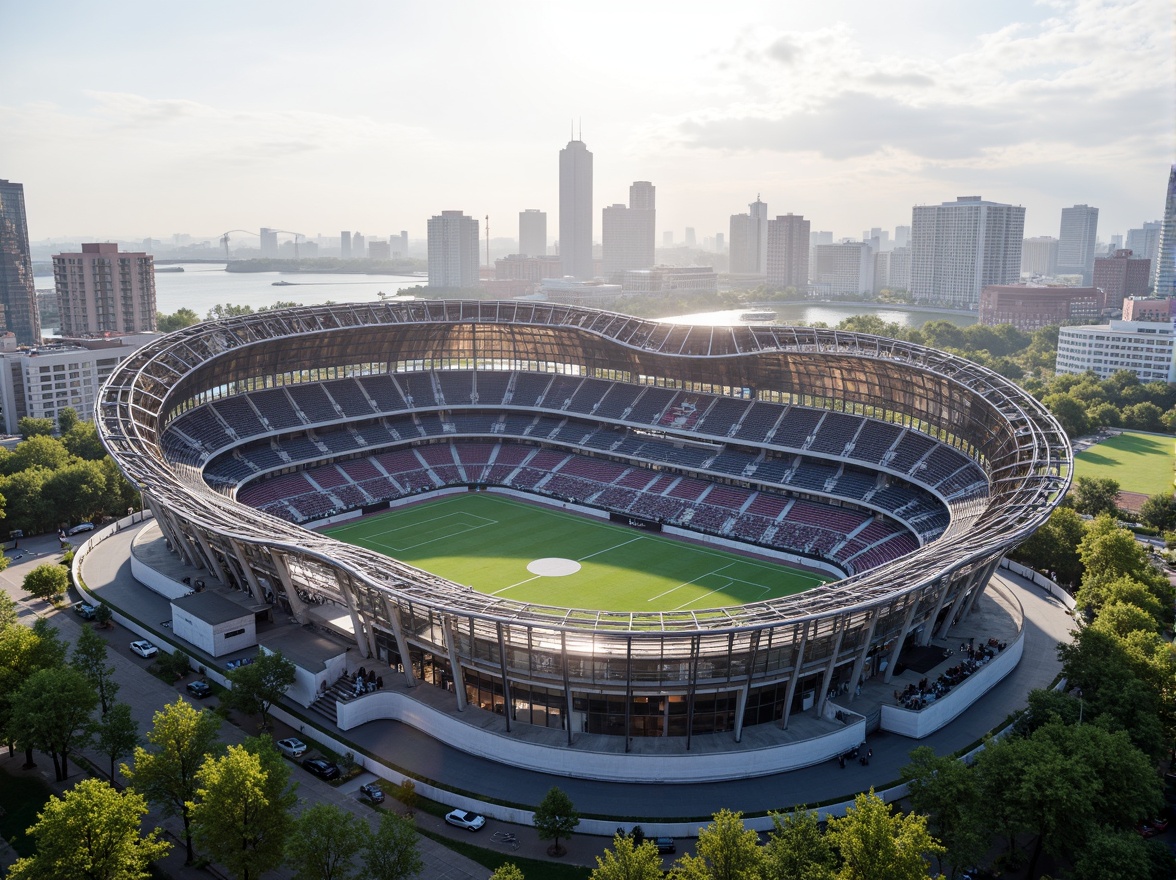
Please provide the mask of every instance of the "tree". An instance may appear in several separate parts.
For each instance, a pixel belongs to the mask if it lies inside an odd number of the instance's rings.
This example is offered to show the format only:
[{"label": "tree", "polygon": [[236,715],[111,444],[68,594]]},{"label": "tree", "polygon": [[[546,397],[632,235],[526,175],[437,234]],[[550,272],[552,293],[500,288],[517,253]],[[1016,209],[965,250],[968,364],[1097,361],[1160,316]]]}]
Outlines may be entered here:
[{"label": "tree", "polygon": [[135,749],[140,743],[138,726],[132,715],[131,707],[125,703],[114,703],[95,727],[95,747],[110,760],[109,771],[112,784],[115,778],[115,766],[119,759],[132,755]]},{"label": "tree", "polygon": [[46,418],[22,417],[18,421],[18,433],[26,440],[35,436],[51,436],[54,431],[54,424],[52,419]]},{"label": "tree", "polygon": [[57,601],[66,592],[69,584],[67,570],[58,563],[44,563],[31,570],[25,577],[22,585],[24,590],[34,597],[48,601]]},{"label": "tree", "polygon": [[1042,402],[1057,419],[1067,436],[1073,439],[1088,434],[1090,426],[1083,402],[1068,394],[1049,394],[1043,398]]},{"label": "tree", "polygon": [[744,827],[741,813],[723,809],[713,815],[711,823],[700,831],[695,856],[685,855],[675,863],[671,876],[685,880],[759,880],[761,857],[757,833]]},{"label": "tree", "polygon": [[827,835],[839,855],[843,864],[837,876],[840,880],[925,880],[928,876],[928,859],[940,857],[947,851],[927,830],[925,817],[917,814],[897,814],[870,789],[869,794],[858,794],[844,817],[829,819]]},{"label": "tree", "polygon": [[18,625],[19,617],[15,601],[5,592],[0,591],[0,631],[10,626]]},{"label": "tree", "polygon": [[184,828],[187,864],[194,860],[192,839],[190,802],[196,798],[198,770],[205,760],[218,746],[217,737],[220,721],[209,711],[195,709],[181,697],[154,714],[152,729],[145,736],[153,752],[137,746],[134,751],[134,770],[122,764],[121,771],[133,787],[163,809],[166,815],[182,817]]},{"label": "tree", "polygon": [[13,473],[35,467],[41,467],[51,471],[57,470],[69,463],[70,456],[67,450],[58,439],[46,435],[35,435],[18,443],[7,463]]},{"label": "tree", "polygon": [[182,307],[172,314],[157,313],[157,328],[160,332],[168,333],[191,326],[200,322],[199,315],[190,308]]},{"label": "tree", "polygon": [[1170,530],[1176,522],[1176,498],[1170,490],[1149,497],[1140,508],[1139,515],[1140,521],[1162,531]]},{"label": "tree", "polygon": [[604,851],[603,855],[596,857],[596,867],[590,875],[590,880],[659,880],[662,876],[661,857],[655,844],[650,841],[637,842],[631,837],[619,834],[614,837],[612,848]]},{"label": "tree", "polygon": [[363,848],[363,876],[372,880],[403,880],[419,873],[423,866],[418,847],[418,835],[411,820],[389,812],[382,812],[377,830],[370,834]]},{"label": "tree", "polygon": [[227,318],[253,314],[253,309],[250,305],[217,304],[208,310],[205,320],[219,320]]},{"label": "tree", "polygon": [[1078,585],[1082,575],[1082,566],[1076,551],[1086,533],[1086,523],[1073,508],[1062,506],[1054,509],[1047,521],[1039,529],[1017,548],[1013,555],[1015,559],[1040,571],[1056,573],[1056,582],[1063,584]]},{"label": "tree", "polygon": [[524,873],[515,865],[509,862],[496,869],[490,877],[490,880],[525,880]]},{"label": "tree", "polygon": [[[910,752],[910,763],[901,770],[903,778],[909,780],[910,800],[913,811],[927,817],[928,830],[944,845],[953,865],[966,865],[977,861],[986,851],[989,841],[980,832],[977,811],[984,808],[978,798],[977,780],[970,767],[952,756],[937,756],[930,747],[922,746]],[[1070,698],[1060,695],[1061,699],[1074,703]]]},{"label": "tree", "polygon": [[91,735],[91,714],[98,703],[97,694],[82,674],[67,665],[38,670],[25,681],[15,695],[12,704],[12,729],[17,741],[49,753],[52,757],[57,782],[68,778],[68,756],[71,749],[84,747]]},{"label": "tree", "polygon": [[161,671],[165,674],[170,676],[173,681],[181,679],[191,671],[191,657],[184,651],[177,649],[169,654],[164,652],[159,655],[157,661]]},{"label": "tree", "polygon": [[552,786],[534,812],[533,823],[541,840],[554,840],[548,854],[557,856],[565,854],[559,843],[561,838],[569,838],[579,823],[579,817],[569,797],[556,786]]},{"label": "tree", "polygon": [[99,698],[102,714],[106,714],[119,689],[119,685],[114,679],[115,667],[107,665],[108,644],[92,627],[84,626],[74,646],[74,650],[70,664],[82,674],[95,690]]},{"label": "tree", "polygon": [[67,433],[80,423],[80,418],[76,410],[71,407],[66,407],[59,411],[57,421],[58,432],[63,435]]},{"label": "tree", "polygon": [[291,811],[297,800],[289,780],[289,767],[266,736],[260,739],[252,738],[242,745],[231,745],[224,756],[207,758],[196,773],[198,785],[194,799],[188,803],[197,840],[213,859],[226,867],[233,876],[247,880],[280,866],[293,821]]},{"label": "tree", "polygon": [[[1090,834],[1074,861],[1074,867],[1070,876],[1075,880],[1150,880],[1158,875],[1153,873],[1148,851],[1148,843],[1133,831],[1117,831],[1107,828],[1097,828]],[[1168,871],[1158,877],[1174,877],[1170,855]]]},{"label": "tree", "polygon": [[[15,699],[21,685],[38,670],[58,667],[64,663],[66,647],[59,637],[56,629],[49,624],[45,618],[38,618],[32,628],[19,625],[12,625],[0,629],[0,732],[11,750],[17,738],[13,725],[13,715]],[[24,747],[26,754],[26,769],[35,766],[32,745],[27,743]]]},{"label": "tree", "polygon": [[156,828],[143,835],[140,822],[147,811],[146,800],[134,791],[118,792],[106,782],[85,778],[61,797],[51,796],[29,832],[36,840],[36,853],[32,856],[18,860],[8,871],[9,880],[40,880],[51,877],[57,880],[147,880],[149,863],[164,857],[171,848],[171,844],[159,839],[160,830]]},{"label": "tree", "polygon": [[247,714],[260,714],[263,729],[268,728],[268,711],[271,705],[282,697],[295,680],[295,665],[278,652],[259,651],[254,662],[231,671],[228,676],[232,686],[229,702],[231,706]]},{"label": "tree", "polygon": [[833,880],[836,863],[836,857],[827,839],[820,829],[816,813],[803,808],[794,813],[786,815],[771,814],[774,825],[762,854],[762,874],[765,880]]},{"label": "tree", "polygon": [[6,519],[9,527],[23,530],[27,534],[40,534],[58,527],[60,523],[56,510],[44,493],[44,485],[53,472],[41,467],[33,467],[4,477],[0,482],[0,492],[6,500]]},{"label": "tree", "polygon": [[106,452],[98,437],[96,426],[90,422],[79,422],[59,439],[72,456],[89,461],[100,461],[106,457]]},{"label": "tree", "polygon": [[367,830],[354,815],[332,804],[316,804],[306,809],[294,820],[292,832],[286,844],[285,857],[297,880],[350,880],[356,876],[352,863],[368,836]]},{"label": "tree", "polygon": [[109,606],[104,603],[99,603],[95,612],[95,624],[103,628],[108,628],[112,625],[113,613]]},{"label": "tree", "polygon": [[403,806],[405,811],[405,815],[410,818],[414,816],[418,803],[419,798],[416,790],[414,781],[409,778],[405,778],[403,782],[397,786],[395,797]]},{"label": "tree", "polygon": [[1104,513],[1115,517],[1118,512],[1117,497],[1121,485],[1114,479],[1082,476],[1076,479],[1072,490],[1074,507],[1078,512],[1092,516],[1097,516]]}]

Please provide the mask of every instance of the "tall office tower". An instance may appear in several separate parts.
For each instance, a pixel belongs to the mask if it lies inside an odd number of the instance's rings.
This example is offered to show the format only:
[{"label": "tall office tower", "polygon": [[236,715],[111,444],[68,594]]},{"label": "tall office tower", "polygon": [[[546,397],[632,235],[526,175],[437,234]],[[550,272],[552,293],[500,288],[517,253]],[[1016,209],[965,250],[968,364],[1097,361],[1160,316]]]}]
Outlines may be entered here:
[{"label": "tall office tower", "polygon": [[732,215],[730,219],[730,273],[735,274],[766,274],[766,244],[767,238],[768,206],[757,197],[756,202],[749,204],[749,212],[745,214]]},{"label": "tall office tower", "polygon": [[116,243],[85,243],[79,253],[73,252],[54,255],[52,259],[62,336],[81,336],[105,333],[129,333],[155,331],[157,315],[153,257],[145,252],[120,253]]},{"label": "tall office tower", "polygon": [[777,289],[793,288],[801,293],[807,290],[809,274],[809,253],[810,221],[801,216],[788,213],[767,222],[766,255],[766,265],[767,285]]},{"label": "tall office tower", "polygon": [[1095,251],[1099,209],[1085,205],[1076,205],[1062,210],[1058,244],[1057,275],[1081,275],[1083,285],[1089,286],[1092,278]]},{"label": "tall office tower", "polygon": [[1142,228],[1129,229],[1125,238],[1124,248],[1132,251],[1136,257],[1148,259],[1154,271],[1157,262],[1159,234],[1162,226],[1161,221],[1150,221],[1142,224]]},{"label": "tall office tower", "polygon": [[390,236],[389,242],[392,259],[403,258],[407,257],[408,247],[408,234],[406,230],[403,230],[397,235]]},{"label": "tall office tower", "polygon": [[1021,273],[1029,275],[1052,276],[1057,275],[1058,255],[1058,239],[1047,236],[1039,236],[1024,239],[1022,245]]},{"label": "tall office tower", "polygon": [[615,204],[604,209],[602,219],[602,271],[605,277],[610,279],[626,270],[651,268],[655,263],[655,229],[656,221],[655,198],[655,187],[647,181],[637,181],[630,186],[630,205]]},{"label": "tall office tower", "polygon": [[581,279],[590,279],[594,276],[592,251],[593,239],[593,219],[592,198],[593,176],[592,154],[581,140],[573,140],[560,152],[559,161],[560,214],[560,252],[563,275]]},{"label": "tall office tower", "polygon": [[263,258],[278,256],[278,250],[277,231],[273,229],[262,227],[260,230],[260,251]]},{"label": "tall office tower", "polygon": [[0,303],[3,307],[5,329],[15,334],[18,344],[37,345],[41,343],[41,329],[32,266],[24,199],[23,185],[0,178]]},{"label": "tall office tower", "polygon": [[445,211],[428,219],[428,286],[440,288],[472,288],[478,286],[479,272],[479,225],[477,219],[465,215],[460,211]]},{"label": "tall office tower", "polygon": [[1171,168],[1166,195],[1164,213],[1158,241],[1154,280],[1154,295],[1160,297],[1176,297],[1176,163]]},{"label": "tall office tower", "polygon": [[350,259],[352,255],[352,237],[350,231],[342,231],[340,235],[340,255],[342,259]]},{"label": "tall office tower", "polygon": [[715,250],[720,253],[723,252],[726,246],[725,235],[721,233],[716,233],[715,240]]},{"label": "tall office tower", "polygon": [[547,218],[546,213],[538,209],[526,209],[519,214],[519,255],[535,257],[547,255]]},{"label": "tall office tower", "polygon": [[351,234],[351,250],[352,256],[356,259],[363,259],[366,254],[366,240],[364,235],[358,231]]},{"label": "tall office tower", "polygon": [[978,308],[980,290],[988,284],[1007,284],[1019,280],[1025,212],[1023,207],[984,201],[980,196],[968,196],[936,206],[917,206],[913,208],[911,238],[911,278],[910,291],[915,301],[930,301],[970,309]]},{"label": "tall office tower", "polygon": [[893,244],[894,248],[901,248],[909,246],[910,232],[910,226],[896,226],[894,231]]},{"label": "tall office tower", "polygon": [[696,233],[694,227],[687,227],[685,231],[685,245],[692,248],[697,246],[696,239]]},{"label": "tall office tower", "polygon": [[1150,262],[1146,259],[1136,258],[1129,249],[1117,249],[1112,256],[1096,258],[1093,271],[1093,286],[1102,291],[1101,307],[1113,309],[1122,308],[1124,300],[1133,297],[1145,297],[1151,280]]}]

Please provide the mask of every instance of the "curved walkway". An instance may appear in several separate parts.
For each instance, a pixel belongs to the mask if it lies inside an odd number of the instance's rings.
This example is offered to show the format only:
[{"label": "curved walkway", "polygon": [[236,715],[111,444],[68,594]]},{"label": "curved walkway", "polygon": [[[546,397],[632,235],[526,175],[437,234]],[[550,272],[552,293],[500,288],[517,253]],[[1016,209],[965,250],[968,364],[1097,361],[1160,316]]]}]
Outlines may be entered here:
[{"label": "curved walkway", "polygon": [[[457,791],[481,794],[493,800],[536,805],[551,786],[557,784],[569,794],[580,813],[609,817],[641,817],[641,822],[704,817],[723,807],[751,813],[800,805],[848,800],[871,787],[882,789],[896,782],[912,748],[926,744],[942,755],[966,748],[1025,705],[1028,690],[1049,686],[1061,669],[1055,646],[1068,639],[1072,621],[1063,604],[1019,577],[1003,572],[997,577],[1019,598],[1025,619],[1025,653],[1017,668],[947,727],[919,741],[880,732],[869,738],[874,757],[868,767],[852,763],[841,769],[833,762],[770,776],[703,783],[607,783],[519,769],[458,750],[394,720],[373,722],[336,735],[370,753],[391,755],[396,764]],[[162,635],[161,623],[171,618],[167,601],[139,584],[130,574],[130,543],[139,526],[112,535],[92,549],[83,562],[83,577],[89,589]]]}]

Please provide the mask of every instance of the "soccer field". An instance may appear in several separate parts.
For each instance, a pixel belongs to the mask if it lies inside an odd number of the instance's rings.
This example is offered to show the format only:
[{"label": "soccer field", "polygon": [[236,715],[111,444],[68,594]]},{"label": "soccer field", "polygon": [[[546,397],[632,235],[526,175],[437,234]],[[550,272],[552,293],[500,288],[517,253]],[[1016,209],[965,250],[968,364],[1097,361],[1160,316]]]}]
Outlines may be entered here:
[{"label": "soccer field", "polygon": [[1075,477],[1110,478],[1118,482],[1122,491],[1151,495],[1173,491],[1174,440],[1172,436],[1125,432],[1109,438],[1086,450],[1075,455]]},{"label": "soccer field", "polygon": [[377,551],[483,593],[519,601],[605,611],[692,611],[742,604],[794,594],[829,581],[833,577],[758,560],[488,493],[467,493],[412,505],[323,530],[338,540]]}]

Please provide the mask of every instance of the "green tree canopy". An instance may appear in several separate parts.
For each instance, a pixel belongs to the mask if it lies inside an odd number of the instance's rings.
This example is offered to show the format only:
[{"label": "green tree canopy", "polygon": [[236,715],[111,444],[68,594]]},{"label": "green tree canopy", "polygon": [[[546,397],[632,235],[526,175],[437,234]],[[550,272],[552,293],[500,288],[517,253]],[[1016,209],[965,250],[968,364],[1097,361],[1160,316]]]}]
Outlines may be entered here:
[{"label": "green tree canopy", "polygon": [[762,855],[762,877],[767,880],[833,880],[837,861],[829,841],[821,831],[816,813],[803,808],[791,814],[771,814],[774,826]]},{"label": "green tree canopy", "polygon": [[120,759],[131,756],[140,742],[140,738],[138,726],[133,717],[130,705],[123,703],[113,703],[94,728],[94,744],[98,751],[109,759],[109,771],[111,782],[115,780],[115,767]]},{"label": "green tree canopy", "polygon": [[115,668],[107,663],[108,646],[106,642],[92,627],[83,626],[74,646],[74,650],[70,661],[71,665],[83,675],[97,693],[103,715],[106,714],[119,689],[119,684],[114,679]]},{"label": "green tree canopy", "polygon": [[29,832],[37,842],[34,856],[21,859],[10,868],[7,877],[13,880],[147,880],[149,863],[166,856],[172,844],[159,839],[160,829],[156,828],[144,834],[141,828],[142,817],[148,812],[145,798],[133,791],[117,792],[107,783],[94,779],[83,779],[61,797],[51,796]]},{"label": "green tree canopy", "polygon": [[570,837],[579,823],[579,816],[567,794],[554,785],[546,794],[534,813],[533,822],[541,840],[554,840],[551,849],[557,856],[564,852],[559,843],[561,838],[565,839]]},{"label": "green tree canopy", "polygon": [[35,436],[47,435],[52,435],[55,427],[53,420],[48,418],[21,417],[18,422],[18,433],[26,440]]},{"label": "green tree canopy", "polygon": [[291,810],[298,800],[289,781],[290,769],[269,739],[252,739],[243,745],[230,745],[222,757],[207,757],[195,776],[198,784],[195,797],[189,804],[196,839],[207,853],[240,880],[255,878],[281,865],[293,820]]},{"label": "green tree canopy", "polygon": [[67,591],[69,584],[68,573],[64,566],[57,563],[45,563],[29,571],[24,578],[22,585],[25,591],[34,597],[48,601],[55,601]]},{"label": "green tree canopy", "polygon": [[352,863],[367,839],[369,832],[355,815],[332,804],[320,803],[308,807],[294,821],[291,833],[286,843],[285,858],[297,880],[353,880],[357,875]]},{"label": "green tree canopy", "polygon": [[168,333],[191,326],[201,321],[198,314],[190,308],[182,307],[175,312],[168,314],[157,312],[157,328],[160,332]]},{"label": "green tree canopy", "polygon": [[700,830],[695,856],[685,855],[675,862],[671,876],[683,880],[760,880],[761,855],[756,832],[745,828],[741,813],[723,809],[713,815],[712,822]]},{"label": "green tree canopy", "polygon": [[910,763],[901,769],[902,775],[909,783],[911,808],[927,817],[928,830],[945,846],[947,858],[951,863],[961,867],[978,861],[988,848],[989,841],[980,831],[979,812],[983,810],[975,775],[969,766],[952,756],[937,756],[931,747],[921,746],[910,752]]},{"label": "green tree canopy", "polygon": [[227,675],[233,687],[227,702],[233,707],[247,714],[260,714],[263,728],[268,726],[268,712],[271,705],[279,700],[294,682],[296,672],[294,664],[278,652],[259,651],[254,662],[234,669]]},{"label": "green tree canopy", "polygon": [[651,841],[645,840],[638,842],[626,835],[619,834],[614,837],[612,848],[606,848],[602,855],[596,857],[596,868],[591,871],[590,880],[659,880],[662,876],[662,860],[655,844]]},{"label": "green tree canopy", "polygon": [[145,735],[151,750],[139,746],[134,750],[133,769],[124,764],[120,770],[133,786],[168,815],[181,817],[183,821],[188,864],[194,859],[191,825],[190,803],[195,799],[198,785],[196,774],[205,759],[219,750],[218,735],[220,720],[208,710],[197,710],[180,697],[155,713],[151,730]]},{"label": "green tree canopy", "polygon": [[91,714],[98,703],[97,693],[83,675],[72,667],[61,665],[38,670],[26,679],[14,696],[12,703],[12,731],[18,743],[48,752],[52,757],[57,781],[64,781],[68,776],[68,757],[71,749],[84,747],[91,737]]},{"label": "green tree canopy", "polygon": [[368,836],[362,851],[363,875],[367,880],[403,880],[418,874],[424,865],[419,852],[419,837],[411,820],[389,812],[382,812],[376,831]]},{"label": "green tree canopy", "polygon": [[1072,490],[1073,505],[1078,512],[1096,517],[1103,514],[1114,516],[1118,514],[1117,497],[1120,487],[1119,483],[1112,478],[1079,476],[1074,482]]},{"label": "green tree canopy", "polygon": [[845,816],[829,819],[827,834],[841,861],[841,867],[837,875],[840,880],[925,880],[929,875],[929,859],[941,857],[947,850],[928,832],[926,818],[920,815],[896,813],[871,790],[868,794],[859,794]]}]

